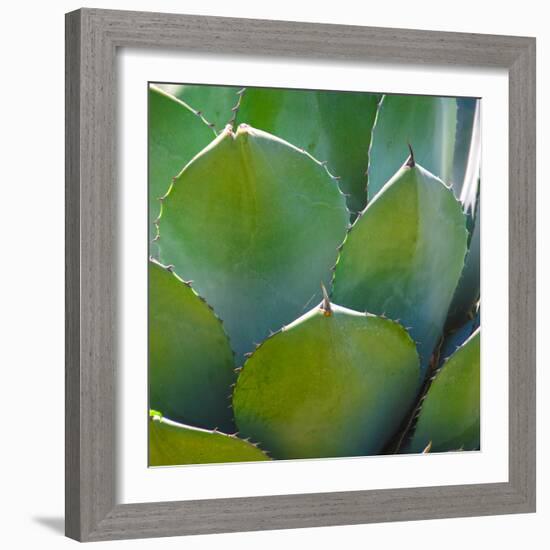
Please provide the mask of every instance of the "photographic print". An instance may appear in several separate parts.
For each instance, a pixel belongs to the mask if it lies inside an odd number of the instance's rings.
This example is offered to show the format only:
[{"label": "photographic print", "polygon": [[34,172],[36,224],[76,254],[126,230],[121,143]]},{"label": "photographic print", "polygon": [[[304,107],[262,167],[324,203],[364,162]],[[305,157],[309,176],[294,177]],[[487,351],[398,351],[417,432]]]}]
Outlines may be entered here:
[{"label": "photographic print", "polygon": [[154,82],[148,87],[148,322],[149,466],[156,466],[475,451],[480,449],[480,272],[481,102],[478,98],[206,85]]}]

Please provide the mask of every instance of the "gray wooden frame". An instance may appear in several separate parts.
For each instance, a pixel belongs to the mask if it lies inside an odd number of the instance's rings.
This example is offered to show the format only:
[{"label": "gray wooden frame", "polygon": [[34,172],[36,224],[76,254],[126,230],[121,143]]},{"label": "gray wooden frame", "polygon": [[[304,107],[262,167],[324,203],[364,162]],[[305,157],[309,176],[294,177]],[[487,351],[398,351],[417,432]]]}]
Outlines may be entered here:
[{"label": "gray wooden frame", "polygon": [[[66,535],[82,541],[304,527],[530,512],[535,512],[535,38],[223,18],[153,13],[84,9],[66,15],[66,488]],[[115,503],[115,384],[117,348],[116,267],[117,188],[115,158],[116,51],[119,47],[171,48],[215,54],[235,54],[391,62],[405,62],[503,68],[509,70],[509,219],[510,229],[509,282],[510,314],[509,321],[509,481],[504,483],[190,501],[134,504]]]}]

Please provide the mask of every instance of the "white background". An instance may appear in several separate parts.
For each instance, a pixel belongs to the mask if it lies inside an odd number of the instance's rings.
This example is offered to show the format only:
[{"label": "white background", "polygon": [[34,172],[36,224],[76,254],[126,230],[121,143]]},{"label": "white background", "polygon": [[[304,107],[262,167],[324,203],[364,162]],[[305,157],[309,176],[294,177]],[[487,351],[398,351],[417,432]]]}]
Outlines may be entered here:
[{"label": "white background", "polygon": [[[5,234],[1,292],[2,391],[4,416],[1,447],[2,543],[10,548],[64,548],[77,543],[62,538],[63,492],[63,177],[64,103],[63,12],[80,7],[80,2],[64,0],[55,3],[29,2],[4,6],[1,31],[3,80],[0,123],[2,130],[2,185]],[[114,0],[94,2],[94,7],[172,11],[190,13],[475,32],[530,35],[538,37],[538,130],[539,290],[538,464],[539,512],[535,515],[461,519],[359,526],[108,543],[112,547],[154,548],[183,547],[190,549],[245,549],[312,546],[320,549],[347,546],[394,548],[450,549],[489,544],[500,549],[541,548],[547,543],[550,514],[548,470],[540,466],[550,461],[549,436],[550,405],[541,398],[550,391],[549,377],[543,371],[550,358],[543,346],[550,324],[543,308],[550,307],[548,288],[541,282],[550,279],[548,253],[549,220],[542,207],[550,202],[549,173],[545,152],[549,151],[548,106],[542,99],[549,96],[550,44],[542,1],[524,0],[514,12],[501,3],[497,13],[495,3],[466,0],[445,6],[439,1],[403,0],[375,4],[346,0],[332,2],[279,0],[275,3],[211,1],[177,1]]]}]

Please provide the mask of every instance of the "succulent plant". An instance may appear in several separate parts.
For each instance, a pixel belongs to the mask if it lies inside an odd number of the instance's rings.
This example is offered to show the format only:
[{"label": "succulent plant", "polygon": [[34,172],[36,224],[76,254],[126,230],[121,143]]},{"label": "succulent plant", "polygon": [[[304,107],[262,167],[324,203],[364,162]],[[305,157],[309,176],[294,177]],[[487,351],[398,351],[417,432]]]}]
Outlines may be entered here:
[{"label": "succulent plant", "polygon": [[476,450],[480,448],[480,329],[477,329],[444,363],[435,377],[422,403],[409,451],[420,452],[430,443],[432,452],[451,450]]},{"label": "succulent plant", "polygon": [[159,412],[151,410],[149,418],[149,465],[154,466],[165,466],[183,464],[198,464],[222,462],[244,462],[269,460],[268,456],[256,445],[239,438],[234,434],[225,434],[215,430],[207,430],[174,422],[163,417]]},{"label": "succulent plant", "polygon": [[364,93],[158,84],[149,90],[149,192],[150,230],[149,299],[150,465],[161,465],[352,456],[391,453],[479,449],[479,104],[478,100]]},{"label": "succulent plant", "polygon": [[347,196],[347,206],[354,215],[364,208],[367,198],[367,187],[368,151],[371,141],[371,133],[381,95],[375,94],[368,94],[353,92],[341,92],[273,89],[265,88],[249,88],[242,93],[236,118],[237,123],[246,123],[274,134],[305,150],[313,156],[326,162],[332,172],[338,175],[340,188]]},{"label": "succulent plant", "polygon": [[372,132],[372,142],[369,154],[368,171],[369,182],[368,189],[369,200],[373,198],[402,165],[404,145],[410,143],[414,148],[416,156],[424,168],[444,181],[450,183],[452,174],[457,124],[457,104],[455,98],[421,96],[387,95],[382,98],[377,113],[377,120]]},{"label": "succulent plant", "polygon": [[150,321],[149,336],[149,399],[151,408],[162,408],[165,415],[173,420],[206,428],[218,427],[224,430],[230,430],[234,427],[232,416],[226,404],[227,389],[235,380],[233,353],[221,322],[208,305],[192,288],[173,273],[171,269],[151,260],[149,264],[149,317]]},{"label": "succulent plant", "polygon": [[158,233],[155,223],[160,211],[160,205],[159,198],[163,196],[171,179],[192,157],[203,149],[216,135],[214,130],[200,113],[176,98],[151,85],[149,92],[149,228],[150,240],[154,240]]},{"label": "succulent plant", "polygon": [[387,319],[347,309],[330,303],[327,297],[320,307],[316,307],[262,343],[246,362],[240,375],[233,396],[233,408],[241,433],[260,439],[276,458],[331,457],[377,454],[390,436],[396,429],[415,398],[419,373],[419,361],[414,342],[401,325]]},{"label": "succulent plant", "polygon": [[223,319],[236,353],[241,357],[274,331],[303,313],[304,304],[319,297],[319,281],[329,284],[330,270],[336,259],[338,245],[343,241],[348,225],[348,213],[343,195],[325,167],[306,153],[276,137],[246,125],[240,125],[235,133],[228,125],[212,143],[193,159],[174,180],[162,202],[158,243],[161,261],[171,264],[180,276],[193,281],[193,286]]},{"label": "succulent plant", "polygon": [[[387,315],[404,323],[418,343],[422,373],[426,372],[432,352],[442,332],[449,307],[463,269],[467,243],[466,220],[459,203],[443,182],[415,163],[412,152],[407,162],[387,183],[356,220],[345,241],[334,272],[334,300],[344,306],[381,315]],[[446,273],[442,278],[443,265]]]}]

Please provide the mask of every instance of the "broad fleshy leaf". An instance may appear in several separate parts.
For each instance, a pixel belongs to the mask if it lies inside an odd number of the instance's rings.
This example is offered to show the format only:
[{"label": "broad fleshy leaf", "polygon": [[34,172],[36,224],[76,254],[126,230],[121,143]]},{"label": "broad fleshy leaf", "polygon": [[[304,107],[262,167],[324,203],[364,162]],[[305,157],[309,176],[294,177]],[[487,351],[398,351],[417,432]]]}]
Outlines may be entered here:
[{"label": "broad fleshy leaf", "polygon": [[408,452],[421,452],[431,441],[431,452],[437,452],[459,450],[475,450],[480,448],[480,329],[478,329],[446,362],[436,376],[425,398]]},{"label": "broad fleshy leaf", "polygon": [[222,130],[230,121],[234,115],[233,109],[238,103],[239,97],[238,93],[241,88],[232,86],[202,85],[186,84],[160,84],[157,86],[170,94],[181,100],[203,115],[209,122],[213,124],[218,131]]},{"label": "broad fleshy leaf", "polygon": [[452,98],[410,95],[385,95],[381,101],[373,130],[371,147],[369,155],[368,180],[368,197],[370,201],[403,164],[403,152],[409,143],[413,147],[417,162],[449,185],[452,175],[457,113],[456,99]]},{"label": "broad fleshy leaf", "polygon": [[350,308],[396,319],[409,329],[413,339],[417,342],[423,374],[425,372],[435,345],[441,335],[450,303],[464,264],[467,241],[466,220],[460,205],[449,188],[410,158],[368,206],[352,227],[344,244],[335,268],[333,287],[333,300]]},{"label": "broad fleshy leaf", "polygon": [[275,458],[284,459],[368,455],[378,453],[396,430],[415,398],[419,375],[419,361],[414,343],[403,327],[390,320],[350,310],[328,303],[328,299],[321,304],[265,341],[247,360],[238,379],[233,398],[235,417],[240,433],[259,441]]},{"label": "broad fleshy leaf", "polygon": [[215,138],[215,132],[191,107],[154,86],[150,84],[149,91],[149,187],[149,236],[151,241],[155,238],[157,233],[154,223],[160,212],[160,198],[167,192],[172,180],[196,154]]},{"label": "broad fleshy leaf", "polygon": [[193,286],[208,302],[223,320],[234,350],[241,358],[270,333],[296,318],[320,298],[319,282],[328,283],[339,245],[345,237],[349,219],[344,198],[337,185],[324,168],[310,156],[278,138],[242,124],[235,134],[229,127],[208,147],[189,164],[177,178],[163,202],[159,243],[162,262],[175,265],[175,270],[181,277],[193,281]]},{"label": "broad fleshy leaf", "polygon": [[258,88],[247,88],[243,93],[237,116],[237,120],[274,134],[305,150],[318,160],[326,163],[330,172],[340,178],[339,184],[343,192],[348,195],[347,203],[350,210],[356,213],[364,208],[366,201],[368,154],[373,126],[380,95],[368,93]]},{"label": "broad fleshy leaf", "polygon": [[218,427],[223,430],[232,430],[234,426],[232,412],[228,407],[228,397],[235,379],[233,354],[221,322],[206,303],[195,293],[193,289],[165,267],[151,260],[149,264],[149,393],[150,407],[161,411],[173,420],[208,428]]},{"label": "broad fleshy leaf", "polygon": [[150,415],[149,428],[149,467],[195,464],[265,461],[270,459],[266,454],[253,444],[238,438],[218,431],[210,431],[177,423],[162,417],[158,412],[152,411]]}]

